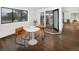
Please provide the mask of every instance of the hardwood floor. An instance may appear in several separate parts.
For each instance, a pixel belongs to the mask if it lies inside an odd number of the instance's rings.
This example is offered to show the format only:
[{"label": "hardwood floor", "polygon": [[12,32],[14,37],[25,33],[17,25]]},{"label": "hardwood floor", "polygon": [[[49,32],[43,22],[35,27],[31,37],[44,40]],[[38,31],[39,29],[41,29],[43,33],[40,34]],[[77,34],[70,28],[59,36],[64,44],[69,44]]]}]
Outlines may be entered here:
[{"label": "hardwood floor", "polygon": [[15,40],[15,36],[13,35],[0,39],[0,50],[3,51],[12,51],[16,50]]},{"label": "hardwood floor", "polygon": [[14,35],[0,39],[0,50],[3,51],[79,51],[79,32],[74,30],[75,28],[72,26],[68,24],[65,24],[64,27],[63,33],[59,35],[58,33],[58,35],[56,34],[50,35],[52,34],[45,33],[45,39],[42,40],[40,37],[36,38],[38,41],[38,43],[36,45],[32,46],[26,44],[26,47],[16,44],[15,43],[15,36]]}]

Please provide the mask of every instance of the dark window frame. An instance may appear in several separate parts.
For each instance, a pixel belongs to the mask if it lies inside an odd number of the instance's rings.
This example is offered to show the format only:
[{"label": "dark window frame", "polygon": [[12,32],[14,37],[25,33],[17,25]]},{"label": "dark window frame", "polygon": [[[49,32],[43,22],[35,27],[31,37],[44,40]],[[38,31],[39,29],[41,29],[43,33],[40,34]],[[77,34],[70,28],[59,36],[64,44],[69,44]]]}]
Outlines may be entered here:
[{"label": "dark window frame", "polygon": [[24,21],[28,21],[28,11],[26,10],[21,10],[22,12],[21,13],[21,17],[23,17],[23,11],[27,12],[27,16],[26,14],[27,17],[27,20]]},{"label": "dark window frame", "polygon": [[[55,9],[54,11],[53,9],[53,29],[55,29],[58,33],[59,31],[59,9]],[[57,30],[54,26],[54,12],[57,11],[58,13],[58,28]]]},{"label": "dark window frame", "polygon": [[[28,21],[28,10],[23,10],[11,8],[5,7],[1,7],[1,24],[9,24],[7,23],[2,23],[2,8],[7,9],[11,9],[12,11],[12,20],[11,18],[12,22],[9,23],[15,23],[14,20],[13,10],[16,10],[21,11],[21,20],[22,18],[22,11],[26,11],[27,13],[26,18],[27,16],[27,20],[24,21]],[[20,22],[24,22],[22,19],[21,21],[17,21]]]},{"label": "dark window frame", "polygon": [[[1,7],[1,24],[5,24],[7,23],[2,23],[2,8],[8,9],[12,9],[11,8],[3,7]],[[10,23],[12,23],[11,21]]]},{"label": "dark window frame", "polygon": [[[14,13],[14,11],[18,11],[16,12],[20,11],[20,19],[18,19],[18,22],[22,22],[19,20],[22,19],[22,11],[21,13],[22,10],[17,9],[13,9],[13,12]],[[15,17],[14,14],[11,15],[13,15],[13,23],[15,19],[14,18]]]}]

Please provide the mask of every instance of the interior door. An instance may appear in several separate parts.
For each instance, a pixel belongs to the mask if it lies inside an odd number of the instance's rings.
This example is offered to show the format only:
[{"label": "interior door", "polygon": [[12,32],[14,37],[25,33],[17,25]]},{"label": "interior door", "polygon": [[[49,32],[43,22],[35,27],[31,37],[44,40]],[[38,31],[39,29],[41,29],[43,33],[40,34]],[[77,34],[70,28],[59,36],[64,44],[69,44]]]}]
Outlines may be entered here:
[{"label": "interior door", "polygon": [[53,9],[53,29],[56,29],[54,30],[59,31],[59,9],[55,9],[54,11]]},{"label": "interior door", "polygon": [[40,15],[40,24],[43,25],[44,25],[44,12],[41,12]]}]

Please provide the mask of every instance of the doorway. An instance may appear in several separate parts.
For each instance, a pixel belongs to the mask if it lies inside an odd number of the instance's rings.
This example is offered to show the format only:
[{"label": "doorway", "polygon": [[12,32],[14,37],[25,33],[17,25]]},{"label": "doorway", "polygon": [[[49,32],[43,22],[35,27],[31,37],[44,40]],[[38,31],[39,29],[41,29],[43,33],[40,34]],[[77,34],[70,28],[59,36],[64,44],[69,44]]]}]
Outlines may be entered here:
[{"label": "doorway", "polygon": [[53,29],[57,31],[58,33],[59,31],[59,9],[55,9],[54,11],[53,9]]}]

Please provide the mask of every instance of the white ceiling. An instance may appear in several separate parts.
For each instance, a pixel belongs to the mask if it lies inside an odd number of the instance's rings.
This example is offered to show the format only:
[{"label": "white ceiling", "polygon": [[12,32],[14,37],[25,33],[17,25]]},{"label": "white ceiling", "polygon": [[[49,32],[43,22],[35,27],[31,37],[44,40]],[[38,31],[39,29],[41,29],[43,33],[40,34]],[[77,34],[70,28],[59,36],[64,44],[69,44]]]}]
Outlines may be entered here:
[{"label": "white ceiling", "polygon": [[21,9],[26,9],[24,10],[31,9],[40,9],[49,8],[51,7],[8,7],[10,8],[14,8],[18,9],[16,8]]},{"label": "white ceiling", "polygon": [[62,9],[66,12],[79,12],[79,7],[65,7]]}]

